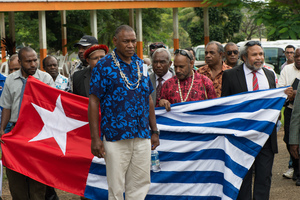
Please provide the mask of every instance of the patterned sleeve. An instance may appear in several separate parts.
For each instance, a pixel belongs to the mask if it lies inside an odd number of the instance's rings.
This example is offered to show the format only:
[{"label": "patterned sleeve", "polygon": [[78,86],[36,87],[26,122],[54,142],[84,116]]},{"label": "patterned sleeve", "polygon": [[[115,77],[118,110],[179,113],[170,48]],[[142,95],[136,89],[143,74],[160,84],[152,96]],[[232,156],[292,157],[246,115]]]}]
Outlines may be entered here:
[{"label": "patterned sleeve", "polygon": [[213,83],[209,78],[203,75],[201,75],[202,77],[203,82],[204,80],[204,84],[206,88],[207,94],[208,99],[212,99],[217,98],[217,96],[214,88]]},{"label": "patterned sleeve", "polygon": [[107,80],[106,79],[102,72],[105,67],[102,63],[98,63],[94,68],[92,71],[91,75],[90,84],[90,94],[94,94],[95,95],[100,99],[103,97],[106,91]]}]

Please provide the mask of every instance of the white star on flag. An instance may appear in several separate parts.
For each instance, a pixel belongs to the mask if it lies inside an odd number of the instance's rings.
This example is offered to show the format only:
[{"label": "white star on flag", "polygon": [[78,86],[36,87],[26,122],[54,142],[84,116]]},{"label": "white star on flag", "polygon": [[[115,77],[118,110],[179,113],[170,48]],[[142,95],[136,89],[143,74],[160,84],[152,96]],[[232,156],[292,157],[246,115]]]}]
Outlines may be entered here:
[{"label": "white star on flag", "polygon": [[29,141],[30,142],[42,140],[46,139],[51,138],[53,137],[59,146],[64,155],[65,155],[67,142],[67,132],[68,132],[88,124],[88,122],[81,121],[67,117],[65,114],[61,101],[61,95],[59,95],[56,101],[56,106],[53,112],[52,112],[41,107],[33,103],[32,104],[40,116],[44,124],[43,128],[42,129],[39,133],[39,134]]}]

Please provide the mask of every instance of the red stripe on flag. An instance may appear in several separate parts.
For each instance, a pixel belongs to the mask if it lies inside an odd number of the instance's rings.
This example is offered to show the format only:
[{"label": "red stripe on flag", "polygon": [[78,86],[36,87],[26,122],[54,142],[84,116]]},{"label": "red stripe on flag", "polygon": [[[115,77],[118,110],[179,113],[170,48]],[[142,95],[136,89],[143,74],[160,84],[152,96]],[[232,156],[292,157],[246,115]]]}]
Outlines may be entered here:
[{"label": "red stripe on flag", "polygon": [[[52,112],[54,111],[58,97],[61,96],[61,103],[66,116],[73,119],[79,120],[84,122],[88,122],[87,110],[88,106],[88,98],[83,97],[55,89],[43,83],[32,77],[29,77],[27,83],[23,99],[19,118],[17,123],[13,130],[9,133],[5,134],[2,138],[5,144],[2,144],[3,156],[3,164],[7,167],[38,181],[56,188],[70,192],[79,195],[83,196],[85,190],[86,182],[92,160],[94,156],[91,154],[90,145],[91,141],[89,128],[88,124],[82,126],[67,133],[65,156],[56,140],[52,137],[36,141],[28,142],[36,137],[43,129],[44,123],[41,117],[32,104],[33,103],[40,107]],[[58,130],[61,126],[58,120],[57,127],[55,127],[51,130],[55,135],[59,132]],[[55,117],[47,120],[57,120]]]}]

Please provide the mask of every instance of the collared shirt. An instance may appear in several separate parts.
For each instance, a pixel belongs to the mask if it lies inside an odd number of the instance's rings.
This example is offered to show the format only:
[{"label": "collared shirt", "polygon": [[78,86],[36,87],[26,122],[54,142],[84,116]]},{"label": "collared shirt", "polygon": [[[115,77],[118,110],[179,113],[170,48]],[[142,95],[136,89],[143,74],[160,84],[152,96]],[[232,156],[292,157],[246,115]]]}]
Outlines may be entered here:
[{"label": "collared shirt", "polygon": [[283,70],[281,71],[280,76],[278,82],[278,87],[282,87],[292,85],[296,78],[300,79],[300,70],[295,67],[294,63],[293,63],[285,66]]},{"label": "collared shirt", "polygon": [[224,71],[228,69],[229,69],[233,68],[229,66],[223,62],[222,69],[218,75],[217,74],[213,80],[213,78],[211,73],[211,69],[206,65],[202,67],[200,67],[197,71],[197,72],[206,76],[211,80],[213,81],[213,83],[217,97],[221,97],[222,87],[222,76]]},{"label": "collared shirt", "polygon": [[[213,85],[212,81],[207,77],[196,72],[195,71],[194,78],[194,82],[189,94],[189,95],[186,101],[195,101],[208,99],[212,99],[217,97]],[[161,94],[161,98],[159,99],[164,99],[168,100],[171,104],[178,103],[182,102],[181,101],[178,85],[178,78],[175,76],[165,82],[162,87]],[[185,100],[192,83],[192,76],[191,76],[186,79],[180,81],[180,86],[183,100]]]},{"label": "collared shirt", "polygon": [[281,69],[282,71],[287,64],[287,60],[286,62],[282,64]]},{"label": "collared shirt", "polygon": [[[262,69],[258,69],[256,73],[257,81],[258,79],[259,90],[269,89],[269,83],[267,78],[263,70]],[[250,70],[244,63],[243,68],[246,80],[248,91],[253,91],[253,75],[252,70]]]},{"label": "collared shirt", "polygon": [[[0,99],[0,104],[3,108],[10,109],[11,111],[11,116],[9,121],[14,123],[17,122],[19,109],[19,104],[21,92],[23,84],[22,80],[20,79],[25,79],[22,75],[21,70],[21,69],[9,75],[6,79],[3,92]],[[33,76],[34,77],[43,82],[53,87],[55,87],[52,77],[47,73],[39,70],[38,68],[36,72]]]},{"label": "collared shirt", "polygon": [[114,141],[137,138],[150,138],[149,121],[149,97],[153,90],[152,84],[148,75],[147,70],[144,73],[143,62],[135,53],[131,58],[131,63],[127,65],[116,53],[116,59],[120,62],[120,67],[122,71],[128,79],[130,83],[136,83],[138,80],[137,66],[140,68],[140,73],[142,73],[138,88],[134,90],[131,90],[127,88],[120,74],[120,70],[115,64],[110,54],[100,60],[92,71],[90,86],[90,94],[94,94],[100,99],[101,113],[101,132],[105,137],[107,141]]},{"label": "collared shirt", "polygon": [[[163,81],[162,79],[162,84],[164,84],[166,80],[167,80],[173,77],[172,71],[171,73],[168,69],[168,72],[162,77]],[[159,77],[155,74],[156,80],[156,85],[157,87],[159,83],[158,80]]]},{"label": "collared shirt", "polygon": [[68,78],[60,74],[58,74],[54,83],[55,83],[55,87],[60,90],[67,91],[69,90]]}]

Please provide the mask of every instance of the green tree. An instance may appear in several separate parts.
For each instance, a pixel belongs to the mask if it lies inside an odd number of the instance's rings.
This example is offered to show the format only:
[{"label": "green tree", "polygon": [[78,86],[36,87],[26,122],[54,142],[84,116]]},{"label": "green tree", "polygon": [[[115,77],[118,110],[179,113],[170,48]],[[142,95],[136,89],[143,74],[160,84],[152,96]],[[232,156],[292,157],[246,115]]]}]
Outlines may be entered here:
[{"label": "green tree", "polygon": [[[209,24],[210,40],[214,40],[218,41],[222,43],[234,40],[234,35],[239,31],[242,15],[240,9],[236,9],[224,7],[220,8],[216,7],[209,7]],[[190,35],[192,44],[195,45],[204,44],[204,31],[203,12],[203,8],[194,8],[196,14],[200,20],[196,20],[191,22],[190,26],[187,27],[187,31]]]},{"label": "green tree", "polygon": [[265,2],[263,1],[241,0],[204,0],[203,4],[204,3],[210,3],[211,5],[215,5],[219,3],[223,4],[224,6],[233,7],[240,7],[238,8],[247,7],[259,12],[254,16],[255,21],[258,25],[265,24],[268,34],[267,38],[271,40],[280,39],[300,39],[300,31],[299,27],[300,23],[300,0],[270,0]]}]

